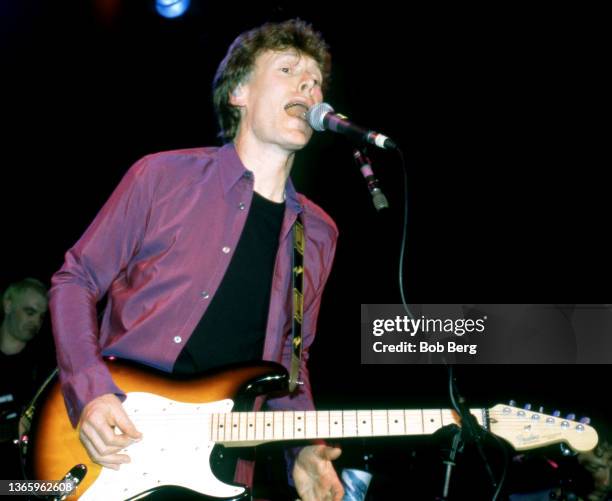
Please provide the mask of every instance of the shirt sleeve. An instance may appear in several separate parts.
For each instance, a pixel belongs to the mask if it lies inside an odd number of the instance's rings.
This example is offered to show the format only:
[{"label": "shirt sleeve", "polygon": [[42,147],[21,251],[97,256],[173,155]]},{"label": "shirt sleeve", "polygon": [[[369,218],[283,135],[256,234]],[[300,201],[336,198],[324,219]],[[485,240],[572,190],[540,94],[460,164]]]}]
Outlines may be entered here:
[{"label": "shirt sleeve", "polygon": [[50,309],[62,390],[69,417],[73,427],[77,424],[84,406],[93,399],[107,393],[113,393],[123,399],[125,395],[114,383],[101,355],[96,304],[106,293],[115,278],[126,269],[130,259],[137,251],[142,242],[150,209],[154,185],[145,157],[132,166],[81,238],[65,255],[65,262],[59,271],[54,274],[50,294]]}]

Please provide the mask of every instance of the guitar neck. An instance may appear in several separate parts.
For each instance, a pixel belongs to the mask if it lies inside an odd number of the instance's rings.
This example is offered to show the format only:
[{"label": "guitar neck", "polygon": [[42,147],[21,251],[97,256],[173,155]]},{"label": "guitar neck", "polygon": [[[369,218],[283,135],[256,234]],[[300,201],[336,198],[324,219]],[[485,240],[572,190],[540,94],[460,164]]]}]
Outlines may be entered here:
[{"label": "guitar neck", "polygon": [[[446,409],[422,409],[420,410],[354,410],[332,411],[285,411],[216,413],[212,415],[210,432],[212,441],[229,446],[249,446],[266,442],[281,441],[338,438],[428,435],[447,425],[458,424],[460,420],[456,412]],[[488,428],[487,409],[470,409],[480,426]]]}]

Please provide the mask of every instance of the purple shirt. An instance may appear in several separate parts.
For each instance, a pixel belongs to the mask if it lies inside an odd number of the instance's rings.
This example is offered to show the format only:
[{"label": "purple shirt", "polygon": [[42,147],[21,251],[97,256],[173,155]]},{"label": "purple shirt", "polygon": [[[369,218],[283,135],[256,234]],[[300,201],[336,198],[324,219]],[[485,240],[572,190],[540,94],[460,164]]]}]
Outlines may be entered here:
[{"label": "purple shirt", "polygon": [[[64,266],[52,277],[50,304],[63,395],[72,425],[76,424],[83,408],[90,400],[106,393],[124,394],[113,382],[101,356],[111,355],[134,360],[169,372],[214,296],[226,271],[244,226],[253,195],[253,174],[243,166],[232,143],[219,148],[196,148],[148,155],[134,164],[79,241],[66,253]],[[296,193],[289,179],[286,186],[286,205],[274,270],[263,358],[290,367],[291,279],[292,225],[302,211],[305,230],[305,259],[303,342],[304,348],[300,378],[305,382],[294,395],[268,401],[270,407],[276,409],[313,409],[307,367],[308,349],[313,341],[322,292],[332,264],[338,232],[330,217],[304,196]],[[97,321],[96,304],[108,291],[108,300],[100,328]]]}]

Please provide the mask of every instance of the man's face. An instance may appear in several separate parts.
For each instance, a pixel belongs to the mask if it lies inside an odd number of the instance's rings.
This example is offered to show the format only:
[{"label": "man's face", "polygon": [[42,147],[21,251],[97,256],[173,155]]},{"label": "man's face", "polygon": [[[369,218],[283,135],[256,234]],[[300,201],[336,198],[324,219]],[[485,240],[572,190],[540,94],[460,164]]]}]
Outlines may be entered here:
[{"label": "man's face", "polygon": [[47,311],[47,299],[38,292],[34,290],[25,289],[25,291],[15,294],[12,300],[5,299],[4,305],[5,317],[3,323],[6,332],[13,338],[23,342],[27,342],[34,338],[40,329],[45,315]]},{"label": "man's face", "polygon": [[289,151],[297,151],[307,144],[313,132],[311,128],[303,117],[304,113],[313,105],[323,100],[321,85],[322,75],[319,67],[315,60],[294,50],[266,51],[258,56],[252,71],[246,82],[240,85],[230,97],[230,102],[242,110],[239,134],[253,135],[250,139],[266,144],[274,144]]}]

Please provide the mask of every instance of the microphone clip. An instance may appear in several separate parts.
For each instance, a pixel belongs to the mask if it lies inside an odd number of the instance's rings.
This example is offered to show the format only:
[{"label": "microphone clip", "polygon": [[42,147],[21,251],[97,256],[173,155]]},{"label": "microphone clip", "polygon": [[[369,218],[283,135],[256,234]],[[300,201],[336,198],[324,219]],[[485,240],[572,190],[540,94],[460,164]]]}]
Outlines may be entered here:
[{"label": "microphone clip", "polygon": [[353,152],[353,156],[367,184],[368,189],[372,197],[372,201],[375,208],[378,211],[389,207],[388,200],[380,188],[378,179],[375,177],[370,160],[361,149],[355,148]]}]

